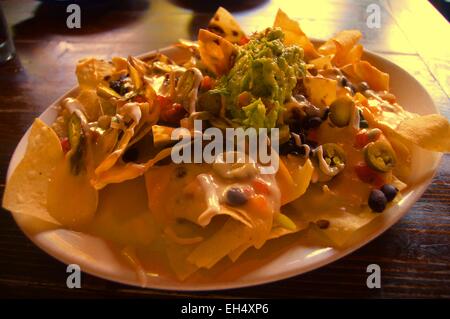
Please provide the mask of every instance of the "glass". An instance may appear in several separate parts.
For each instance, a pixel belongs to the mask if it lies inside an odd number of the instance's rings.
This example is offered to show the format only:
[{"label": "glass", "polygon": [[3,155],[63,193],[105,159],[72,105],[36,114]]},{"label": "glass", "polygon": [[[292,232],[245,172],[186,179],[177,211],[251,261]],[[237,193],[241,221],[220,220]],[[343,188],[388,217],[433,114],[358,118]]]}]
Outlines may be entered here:
[{"label": "glass", "polygon": [[8,26],[1,7],[0,8],[0,64],[10,60],[14,56],[15,52],[15,50],[13,42],[9,31]]}]

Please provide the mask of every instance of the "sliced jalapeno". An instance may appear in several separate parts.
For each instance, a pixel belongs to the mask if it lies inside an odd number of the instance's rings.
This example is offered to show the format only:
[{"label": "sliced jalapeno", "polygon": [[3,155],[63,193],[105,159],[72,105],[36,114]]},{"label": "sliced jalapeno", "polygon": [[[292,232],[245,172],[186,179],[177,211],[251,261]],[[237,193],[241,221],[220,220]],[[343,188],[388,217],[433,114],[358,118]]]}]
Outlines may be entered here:
[{"label": "sliced jalapeno", "polygon": [[142,80],[141,75],[137,69],[129,62],[128,63],[128,67],[130,75],[131,80],[132,80],[135,90],[139,90],[143,85],[143,81]]},{"label": "sliced jalapeno", "polygon": [[329,117],[332,123],[338,127],[342,127],[347,126],[350,122],[352,112],[354,105],[353,101],[349,96],[345,96],[337,99],[330,105],[329,113]]},{"label": "sliced jalapeno", "polygon": [[98,96],[108,99],[113,97],[116,98],[121,98],[121,95],[118,93],[113,89],[107,86],[102,83],[101,83],[97,85],[96,91]]},{"label": "sliced jalapeno", "polygon": [[68,137],[70,144],[71,148],[68,154],[70,161],[71,167],[71,171],[74,175],[78,175],[81,170],[82,166],[82,162],[84,147],[83,148],[84,140],[84,135],[82,129],[82,125],[81,120],[78,115],[74,112],[71,116],[68,123]]},{"label": "sliced jalapeno", "polygon": [[326,175],[331,177],[336,175],[344,169],[346,160],[345,152],[342,147],[337,144],[333,143],[327,143],[318,147],[315,151],[319,165],[320,170]]},{"label": "sliced jalapeno", "polygon": [[364,154],[367,165],[376,170],[380,172],[387,172],[393,169],[395,165],[396,161],[396,156],[394,151],[390,145],[385,141],[375,141],[377,142],[372,142],[366,145],[364,149]]}]

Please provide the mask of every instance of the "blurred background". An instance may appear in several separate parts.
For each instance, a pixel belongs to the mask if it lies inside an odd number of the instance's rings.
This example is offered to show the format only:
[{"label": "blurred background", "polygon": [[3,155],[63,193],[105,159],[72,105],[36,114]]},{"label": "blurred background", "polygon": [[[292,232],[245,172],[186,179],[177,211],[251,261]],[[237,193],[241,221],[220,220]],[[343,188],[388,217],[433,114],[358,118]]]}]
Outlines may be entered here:
[{"label": "blurred background", "polygon": [[[218,5],[230,10],[248,34],[272,25],[276,12],[280,8],[300,22],[302,28],[309,37],[326,40],[342,29],[360,29],[363,34],[362,44],[368,49],[390,60],[409,72],[425,87],[443,114],[450,118],[449,98],[450,94],[450,27],[448,22],[449,2],[445,0],[227,0],[220,1],[154,0],[72,0],[66,1],[0,0],[0,62],[0,82],[0,198],[3,192],[9,160],[19,140],[35,118],[61,95],[76,84],[75,67],[77,60],[90,56],[106,59],[116,55],[122,56],[135,55],[171,45],[179,39],[195,39],[199,28],[205,27]],[[422,243],[448,243],[448,208],[449,202],[448,191],[449,161],[447,157],[429,191],[410,213],[380,239],[346,258],[321,270],[275,284],[220,294],[215,296],[279,296],[335,297],[337,286],[342,297],[396,297],[407,298],[449,296],[449,290],[443,283],[448,282],[448,245],[441,244],[424,249]],[[133,290],[88,276],[83,284],[87,289],[68,291],[65,285],[65,267],[31,244],[16,226],[10,215],[1,210],[0,217],[0,295],[5,284],[10,289],[3,292],[15,296],[33,297],[90,296],[169,296],[170,292]],[[365,285],[359,286],[354,282],[365,283],[365,279],[354,273],[368,260],[380,263],[383,268],[383,289],[369,291]],[[69,28],[67,6],[73,3],[79,4],[81,28]],[[380,24],[374,27],[366,22],[371,14],[379,15]],[[422,220],[436,218],[434,226]]]},{"label": "blurred background", "polygon": [[[429,33],[442,27],[443,20],[448,28],[448,23],[427,0],[332,0],[247,0],[199,1],[177,0],[40,0],[4,0],[0,2],[4,17],[0,34],[0,58],[7,60],[13,56],[14,46],[18,57],[3,67],[13,71],[14,77],[8,77],[2,85],[5,95],[16,94],[20,88],[20,95],[38,102],[37,109],[51,103],[58,95],[48,94],[47,88],[66,90],[75,84],[73,73],[75,63],[83,57],[92,56],[108,59],[115,55],[134,55],[170,45],[181,38],[195,39],[199,28],[205,27],[218,6],[223,6],[233,13],[245,31],[250,32],[272,25],[277,9],[281,8],[292,17],[299,20],[302,28],[311,38],[327,39],[339,30],[355,28],[363,31],[362,43],[367,49],[383,53],[392,53],[435,55],[437,44],[441,53],[447,46]],[[67,23],[68,16],[67,5],[77,3],[80,7],[81,28],[68,28]],[[379,8],[380,28],[372,28],[367,25],[368,6],[374,4]],[[449,4],[447,0],[432,0],[433,4],[444,12]],[[38,82],[47,89],[36,91],[31,88]],[[437,77],[441,78],[439,68],[436,67]],[[24,69],[28,71],[26,79]],[[448,81],[445,75],[444,83]]]}]

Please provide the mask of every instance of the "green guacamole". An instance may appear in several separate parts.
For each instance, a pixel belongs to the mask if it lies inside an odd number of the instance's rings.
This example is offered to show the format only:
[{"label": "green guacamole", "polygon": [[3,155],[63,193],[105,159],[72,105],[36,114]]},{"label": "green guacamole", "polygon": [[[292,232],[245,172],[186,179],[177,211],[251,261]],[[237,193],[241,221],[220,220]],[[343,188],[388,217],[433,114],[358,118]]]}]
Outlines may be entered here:
[{"label": "green guacamole", "polygon": [[[303,60],[303,49],[295,45],[287,46],[283,44],[284,33],[279,29],[273,29],[269,28],[262,32],[254,34],[246,45],[238,47],[238,53],[234,65],[228,74],[220,78],[214,91],[223,95],[225,99],[227,116],[242,126],[259,128],[263,127],[272,128],[276,126],[278,119],[284,108],[284,104],[291,96],[293,88],[296,86],[297,80],[305,74],[305,64]],[[245,105],[239,104],[239,95],[243,92],[249,92],[251,96],[250,103]]]}]

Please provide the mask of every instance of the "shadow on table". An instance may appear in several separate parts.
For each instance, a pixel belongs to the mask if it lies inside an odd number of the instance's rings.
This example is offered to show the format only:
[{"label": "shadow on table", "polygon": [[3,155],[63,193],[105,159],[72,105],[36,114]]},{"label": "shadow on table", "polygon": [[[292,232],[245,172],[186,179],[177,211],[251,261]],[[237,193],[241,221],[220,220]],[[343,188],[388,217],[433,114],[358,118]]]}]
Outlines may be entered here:
[{"label": "shadow on table", "polygon": [[61,3],[50,1],[45,1],[38,6],[34,13],[33,17],[17,24],[13,28],[16,38],[37,38],[41,39],[48,35],[84,35],[103,32],[119,28],[131,23],[142,16],[150,7],[150,0],[109,0],[111,1],[88,2],[84,1],[80,3],[81,13],[81,28],[69,29],[66,24],[67,19],[71,13],[66,12],[67,7],[72,1]]},{"label": "shadow on table", "polygon": [[225,7],[228,11],[232,12],[236,12],[243,11],[254,8],[263,4],[270,0],[224,0],[220,1],[216,0],[203,1],[187,0],[170,0],[170,2],[178,6],[188,9],[190,9],[196,12],[211,13],[215,12],[219,6]]},{"label": "shadow on table", "polygon": [[250,1],[234,0],[222,1],[212,0],[207,2],[203,2],[183,0],[171,0],[172,3],[176,5],[184,8],[193,10],[192,17],[189,23],[188,27],[188,31],[191,39],[197,39],[198,30],[201,28],[206,28],[210,19],[212,18],[213,14],[219,6],[225,7],[228,11],[232,12],[239,12],[249,10],[263,5],[270,0],[248,0]]}]

